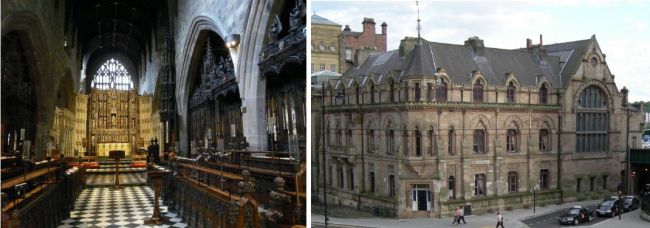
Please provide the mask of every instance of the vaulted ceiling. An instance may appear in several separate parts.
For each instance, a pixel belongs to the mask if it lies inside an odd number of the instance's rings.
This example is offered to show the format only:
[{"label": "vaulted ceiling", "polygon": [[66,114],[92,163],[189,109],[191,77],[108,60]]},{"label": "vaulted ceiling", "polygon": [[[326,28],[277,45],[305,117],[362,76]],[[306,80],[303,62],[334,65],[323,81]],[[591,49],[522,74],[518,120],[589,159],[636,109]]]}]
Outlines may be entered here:
[{"label": "vaulted ceiling", "polygon": [[79,48],[86,63],[86,82],[88,86],[97,68],[113,55],[121,59],[125,66],[133,77],[134,84],[137,86],[139,80],[136,78],[145,63],[144,59],[150,59],[152,52],[152,41],[158,27],[158,19],[160,15],[166,8],[167,1],[153,0],[72,0],[71,9],[73,20],[78,31],[77,35]]}]

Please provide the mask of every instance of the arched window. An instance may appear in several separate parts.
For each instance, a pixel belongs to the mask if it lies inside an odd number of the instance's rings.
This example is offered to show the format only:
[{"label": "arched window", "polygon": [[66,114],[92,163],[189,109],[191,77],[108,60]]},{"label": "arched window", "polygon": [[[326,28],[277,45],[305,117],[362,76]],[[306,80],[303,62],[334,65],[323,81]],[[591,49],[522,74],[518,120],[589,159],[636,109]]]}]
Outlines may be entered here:
[{"label": "arched window", "polygon": [[549,131],[548,129],[540,129],[539,134],[539,148],[540,152],[546,152],[551,150],[550,140]]},{"label": "arched window", "polygon": [[422,156],[421,149],[421,133],[419,127],[416,126],[415,132],[415,155],[418,157]]},{"label": "arched window", "polygon": [[515,87],[513,82],[511,81],[507,87],[507,102],[510,103],[514,103],[515,101]]},{"label": "arched window", "polygon": [[455,177],[453,176],[449,176],[448,181],[448,187],[449,199],[455,199],[456,197],[456,188]]},{"label": "arched window", "polygon": [[608,149],[608,125],[609,119],[606,100],[604,94],[600,88],[596,86],[589,86],[581,92],[576,109],[576,152],[606,152]]},{"label": "arched window", "polygon": [[94,76],[91,86],[94,88],[104,90],[109,89],[124,90],[128,90],[133,89],[133,83],[131,80],[131,76],[124,67],[119,61],[114,59],[110,59],[99,68]]},{"label": "arched window", "polygon": [[393,129],[389,129],[387,133],[388,135],[388,141],[387,154],[394,154],[395,148],[395,132]]},{"label": "arched window", "polygon": [[474,143],[473,148],[475,153],[482,154],[486,153],[485,146],[486,138],[484,130],[475,130],[473,136],[473,141]]},{"label": "arched window", "polygon": [[548,90],[546,84],[543,84],[539,91],[539,99],[540,104],[547,104],[548,102]]},{"label": "arched window", "polygon": [[438,85],[436,92],[436,101],[447,101],[448,98],[447,94],[448,92],[447,83],[443,81]]},{"label": "arched window", "polygon": [[339,128],[338,127],[336,135],[337,139],[337,145],[343,145],[342,142],[342,130],[343,129]]},{"label": "arched window", "polygon": [[483,94],[484,96],[483,86],[482,82],[480,80],[476,80],[476,81],[473,88],[473,96],[474,102],[483,102]]},{"label": "arched window", "polygon": [[448,154],[451,156],[453,156],[455,153],[454,149],[455,145],[455,132],[452,125],[452,127],[448,132]]},{"label": "arched window", "polygon": [[517,192],[518,190],[518,176],[517,172],[509,172],[508,175],[508,191],[511,192]]},{"label": "arched window", "polygon": [[349,130],[348,128],[347,134],[348,138],[347,136],[348,140],[347,145],[349,146],[353,146],[353,135],[351,127]]},{"label": "arched window", "polygon": [[404,96],[403,100],[405,101],[409,101],[410,100],[409,95],[409,87],[408,82],[404,82],[403,85],[404,83]]},{"label": "arched window", "polygon": [[516,129],[508,129],[507,131],[507,135],[506,140],[507,138],[506,151],[509,152],[518,152],[519,145],[518,142],[518,133]]},{"label": "arched window", "polygon": [[414,97],[415,95],[414,100],[416,101],[420,101],[421,97],[421,92],[420,83],[418,82],[416,82],[414,88]]},{"label": "arched window", "polygon": [[433,88],[432,83],[428,82],[430,83],[427,83],[427,100],[430,101],[433,99]]}]

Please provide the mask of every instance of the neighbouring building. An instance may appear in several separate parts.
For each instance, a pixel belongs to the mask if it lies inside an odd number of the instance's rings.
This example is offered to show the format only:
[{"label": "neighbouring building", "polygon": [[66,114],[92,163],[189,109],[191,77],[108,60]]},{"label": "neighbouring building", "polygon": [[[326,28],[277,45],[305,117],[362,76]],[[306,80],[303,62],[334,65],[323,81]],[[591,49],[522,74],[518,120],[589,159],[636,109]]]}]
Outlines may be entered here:
[{"label": "neighbouring building", "polygon": [[312,59],[311,68],[311,73],[327,70],[338,73],[342,72],[340,62],[340,42],[339,37],[341,33],[341,25],[315,14],[311,15],[311,39],[312,48],[311,55]]},{"label": "neighbouring building", "polygon": [[376,34],[376,24],[373,18],[364,18],[362,24],[364,29],[360,32],[351,31],[349,25],[346,25],[341,34],[342,49],[340,59],[342,68],[342,72],[346,72],[349,68],[362,63],[372,54],[386,52],[387,48],[387,28],[388,26],[384,21],[381,25],[381,34]]},{"label": "neighbouring building", "polygon": [[[399,49],[368,55],[367,59],[342,75],[340,79],[330,80],[325,89],[324,148],[327,153],[327,164],[318,163],[319,174],[317,182],[328,188],[328,204],[370,208],[400,217],[439,217],[453,214],[453,209],[463,205],[470,206],[472,213],[490,213],[499,210],[532,206],[535,189],[537,205],[598,198],[616,193],[618,184],[625,181],[626,148],[625,143],[627,130],[630,138],[641,138],[642,114],[633,107],[630,112],[629,130],[625,122],[627,89],[617,86],[596,38],[547,45],[534,43],[528,38],[525,48],[511,50],[486,47],[483,40],[472,36],[461,45],[432,42],[417,38],[403,38]],[[322,111],[321,107],[312,105],[312,113]],[[322,147],[312,155],[321,158]],[[323,128],[313,130],[315,134],[322,135]],[[371,28],[372,20],[364,20]],[[316,197],[322,201],[322,191]]]}]

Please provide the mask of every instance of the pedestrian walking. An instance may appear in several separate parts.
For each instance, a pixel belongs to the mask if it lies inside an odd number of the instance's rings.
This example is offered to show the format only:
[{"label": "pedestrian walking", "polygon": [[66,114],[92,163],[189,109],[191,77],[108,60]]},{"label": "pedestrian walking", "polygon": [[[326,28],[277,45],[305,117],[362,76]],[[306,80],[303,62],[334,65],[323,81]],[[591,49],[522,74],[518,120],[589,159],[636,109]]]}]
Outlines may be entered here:
[{"label": "pedestrian walking", "polygon": [[497,227],[501,226],[501,228],[504,228],[503,223],[503,217],[498,211],[497,214],[497,221],[496,228],[499,228]]},{"label": "pedestrian walking", "polygon": [[459,214],[458,223],[460,224],[461,219],[465,225],[466,223],[466,222],[464,218],[464,207],[462,206],[460,207],[459,208]]},{"label": "pedestrian walking", "polygon": [[452,221],[452,225],[456,223],[460,224],[459,218],[460,216],[460,211],[458,207],[455,211],[454,216],[454,220]]}]

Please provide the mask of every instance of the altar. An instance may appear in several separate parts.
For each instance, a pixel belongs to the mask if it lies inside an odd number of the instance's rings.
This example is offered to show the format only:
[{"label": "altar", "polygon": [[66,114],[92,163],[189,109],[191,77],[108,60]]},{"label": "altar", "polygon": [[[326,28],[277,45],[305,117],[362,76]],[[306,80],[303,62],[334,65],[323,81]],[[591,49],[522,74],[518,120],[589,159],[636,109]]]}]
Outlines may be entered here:
[{"label": "altar", "polygon": [[105,156],[105,157],[109,156],[109,151],[118,150],[126,151],[125,152],[125,156],[130,156],[131,154],[131,145],[128,143],[98,143],[97,146],[97,156]]}]

